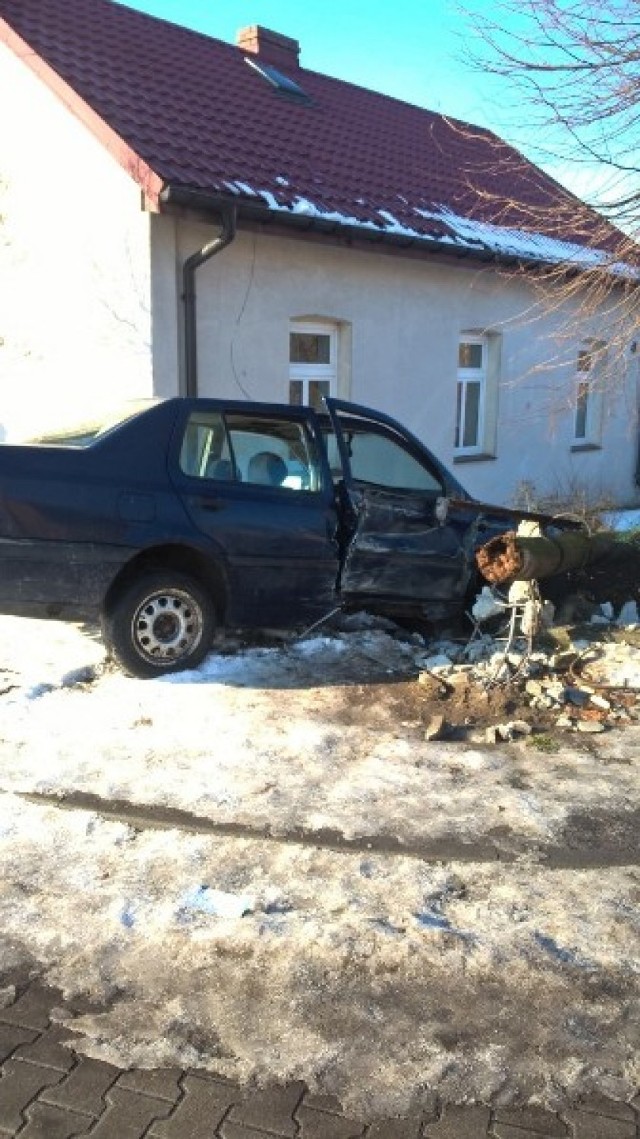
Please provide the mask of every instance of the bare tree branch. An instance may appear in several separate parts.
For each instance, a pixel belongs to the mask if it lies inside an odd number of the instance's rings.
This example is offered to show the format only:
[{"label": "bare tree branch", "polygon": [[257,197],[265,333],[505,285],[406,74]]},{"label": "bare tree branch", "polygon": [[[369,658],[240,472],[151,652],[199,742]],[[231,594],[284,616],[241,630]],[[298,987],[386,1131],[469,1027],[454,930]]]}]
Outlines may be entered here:
[{"label": "bare tree branch", "polygon": [[518,110],[525,113],[528,136],[542,138],[542,147],[548,156],[554,150],[566,160],[579,160],[618,171],[625,176],[621,195],[609,194],[591,202],[628,229],[635,220],[629,209],[635,192],[640,197],[639,159],[640,87],[640,4],[635,0],[499,0],[488,17],[469,0],[464,11],[475,35],[467,41],[466,58],[476,67],[503,78],[510,84]]},{"label": "bare tree branch", "polygon": [[[640,330],[640,177],[640,0],[496,0],[489,16],[480,0],[459,0],[473,34],[466,37],[464,56],[473,66],[503,79],[517,120],[514,131],[538,165],[496,137],[491,149],[491,171],[487,171],[487,148],[472,143],[487,133],[459,123],[453,125],[467,141],[465,177],[475,217],[481,222],[530,235],[541,235],[539,264],[533,265],[516,258],[501,272],[526,278],[533,287],[533,300],[522,320],[531,322],[533,336],[539,317],[557,330],[532,378],[550,416],[575,396],[576,343],[606,344],[598,381],[603,391],[627,399],[630,362]],[[539,165],[550,165],[567,169],[579,162],[587,189],[579,198],[541,174]],[[630,407],[630,421],[638,410]]]}]

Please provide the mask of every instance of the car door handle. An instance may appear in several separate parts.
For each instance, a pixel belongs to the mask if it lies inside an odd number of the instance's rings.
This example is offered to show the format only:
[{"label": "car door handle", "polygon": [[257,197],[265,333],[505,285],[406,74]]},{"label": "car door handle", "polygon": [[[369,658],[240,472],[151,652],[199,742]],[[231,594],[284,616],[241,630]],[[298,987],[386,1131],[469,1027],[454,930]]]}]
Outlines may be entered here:
[{"label": "car door handle", "polygon": [[195,499],[194,504],[198,508],[203,510],[213,512],[220,510],[224,506],[224,502],[221,498],[203,497],[205,496]]}]

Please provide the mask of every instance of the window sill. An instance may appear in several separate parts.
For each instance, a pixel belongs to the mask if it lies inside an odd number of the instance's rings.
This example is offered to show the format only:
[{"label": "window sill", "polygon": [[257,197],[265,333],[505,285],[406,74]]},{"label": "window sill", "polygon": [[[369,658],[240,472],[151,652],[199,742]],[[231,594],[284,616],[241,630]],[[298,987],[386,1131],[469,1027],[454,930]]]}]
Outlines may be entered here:
[{"label": "window sill", "polygon": [[454,455],[453,460],[454,464],[478,462],[491,461],[495,461],[497,455],[482,452],[484,453],[475,453]]},{"label": "window sill", "polygon": [[570,446],[570,451],[573,453],[581,452],[598,451],[602,450],[602,446],[595,443],[586,442],[582,443],[575,443]]}]

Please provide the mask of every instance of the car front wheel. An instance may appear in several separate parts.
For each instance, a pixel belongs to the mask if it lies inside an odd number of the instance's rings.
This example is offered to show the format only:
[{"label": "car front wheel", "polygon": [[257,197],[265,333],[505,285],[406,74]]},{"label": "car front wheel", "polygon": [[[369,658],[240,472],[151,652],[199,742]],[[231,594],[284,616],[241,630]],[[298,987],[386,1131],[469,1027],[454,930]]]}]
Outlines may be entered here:
[{"label": "car front wheel", "polygon": [[141,678],[151,678],[198,666],[210,649],[216,624],[214,602],[198,581],[177,571],[156,571],[140,577],[124,589],[103,616],[103,633],[106,646],[126,673]]}]

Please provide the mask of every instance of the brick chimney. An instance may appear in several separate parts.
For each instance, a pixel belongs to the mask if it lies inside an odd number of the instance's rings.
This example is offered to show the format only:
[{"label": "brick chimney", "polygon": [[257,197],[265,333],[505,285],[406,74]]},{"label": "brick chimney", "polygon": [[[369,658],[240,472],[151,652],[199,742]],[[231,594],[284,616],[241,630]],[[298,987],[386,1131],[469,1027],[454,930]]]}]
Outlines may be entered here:
[{"label": "brick chimney", "polygon": [[259,60],[287,72],[299,68],[299,60],[300,46],[298,41],[258,25],[241,28],[236,35],[236,44],[243,52],[256,56]]}]

